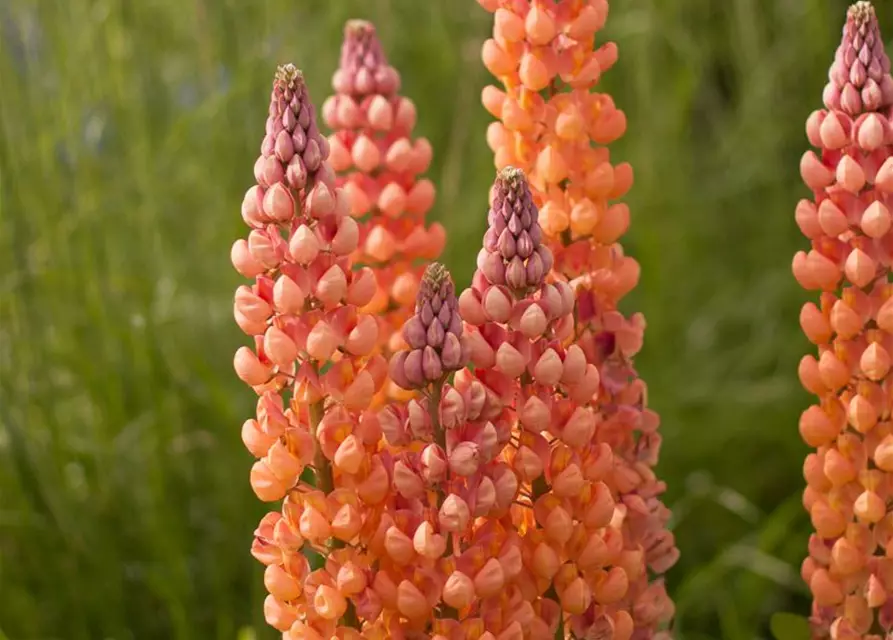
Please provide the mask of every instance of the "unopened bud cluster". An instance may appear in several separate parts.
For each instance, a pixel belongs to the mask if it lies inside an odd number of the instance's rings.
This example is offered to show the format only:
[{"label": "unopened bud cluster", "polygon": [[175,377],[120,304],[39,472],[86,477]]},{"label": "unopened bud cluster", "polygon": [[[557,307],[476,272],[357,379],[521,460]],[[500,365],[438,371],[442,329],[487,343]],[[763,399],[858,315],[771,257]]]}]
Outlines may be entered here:
[{"label": "unopened bud cluster", "polygon": [[[613,638],[650,638],[666,628],[675,610],[660,578],[679,558],[674,538],[667,528],[669,512],[659,499],[666,486],[654,474],[661,442],[658,415],[646,407],[646,385],[637,375],[631,358],[641,349],[645,322],[640,313],[626,319],[618,310],[619,301],[638,284],[639,266],[617,242],[630,226],[629,206],[619,201],[633,184],[632,168],[626,163],[612,164],[607,146],[625,134],[627,120],[608,94],[594,92],[601,76],[617,62],[617,46],[609,42],[595,47],[595,35],[603,29],[608,15],[608,0],[478,0],[494,17],[493,37],[483,44],[483,63],[502,85],[485,87],[482,96],[484,106],[496,119],[486,133],[498,169],[515,166],[528,174],[544,238],[554,257],[553,277],[570,285],[576,300],[576,323],[572,339],[590,364],[596,365],[602,382],[592,405],[600,423],[593,440],[613,451],[613,465],[604,480],[625,514],[622,527],[623,547],[642,564],[630,572],[630,582],[621,599],[605,607],[593,606],[593,617],[604,616],[615,626]],[[479,266],[494,270],[492,262]]]},{"label": "unopened bud cluster", "polygon": [[817,354],[804,356],[799,365],[800,381],[817,399],[801,416],[799,427],[803,440],[815,450],[807,456],[803,470],[807,485],[802,499],[815,529],[801,571],[813,594],[812,626],[815,638],[881,640],[893,631],[893,518],[888,509],[893,492],[893,428],[890,398],[893,333],[893,286],[888,282],[893,238],[889,208],[893,205],[893,129],[890,118],[893,101],[893,82],[873,6],[863,1],[851,6],[824,93],[825,108],[811,114],[805,127],[810,143],[821,151],[804,154],[800,173],[815,197],[797,204],[796,221],[812,247],[794,255],[793,274],[804,289],[821,291],[818,303],[806,302],[799,319],[807,338],[819,348]]},{"label": "unopened bud cluster", "polygon": [[[431,144],[424,138],[411,138],[416,121],[416,109],[411,99],[399,95],[400,75],[387,61],[373,25],[363,20],[351,20],[346,24],[340,66],[333,78],[334,94],[323,105],[324,120],[333,132],[329,138],[331,149],[330,161],[338,176],[337,182],[348,194],[351,215],[359,221],[360,238],[353,262],[375,267],[378,285],[375,294],[363,311],[374,314],[380,323],[380,346],[386,356],[403,348],[400,327],[410,315],[425,264],[439,257],[445,242],[444,228],[436,223],[426,228],[425,218],[434,201],[435,190],[431,180],[418,177],[429,168],[432,157]],[[405,397],[392,385],[389,396]]]}]

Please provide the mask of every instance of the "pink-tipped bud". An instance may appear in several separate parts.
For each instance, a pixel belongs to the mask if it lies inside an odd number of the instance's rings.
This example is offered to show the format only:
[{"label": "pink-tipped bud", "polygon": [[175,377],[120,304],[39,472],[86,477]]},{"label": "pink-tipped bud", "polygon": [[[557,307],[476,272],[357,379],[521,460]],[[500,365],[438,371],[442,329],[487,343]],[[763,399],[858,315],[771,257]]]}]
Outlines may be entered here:
[{"label": "pink-tipped bud", "polygon": [[294,232],[289,242],[289,252],[293,259],[300,264],[308,264],[316,258],[320,250],[320,245],[315,233],[310,228],[305,225],[301,225]]},{"label": "pink-tipped bud", "polygon": [[475,585],[471,578],[465,574],[459,571],[454,571],[449,577],[444,585],[442,595],[444,602],[455,609],[460,610],[470,605],[475,600]]},{"label": "pink-tipped bud", "polygon": [[470,511],[468,505],[462,498],[455,494],[450,494],[445,500],[439,511],[438,518],[441,528],[445,531],[453,533],[460,533],[464,532],[468,525],[470,517]]},{"label": "pink-tipped bud", "polygon": [[481,454],[478,446],[471,442],[460,442],[449,455],[449,465],[451,470],[456,474],[463,477],[473,475],[479,467],[481,462]]}]

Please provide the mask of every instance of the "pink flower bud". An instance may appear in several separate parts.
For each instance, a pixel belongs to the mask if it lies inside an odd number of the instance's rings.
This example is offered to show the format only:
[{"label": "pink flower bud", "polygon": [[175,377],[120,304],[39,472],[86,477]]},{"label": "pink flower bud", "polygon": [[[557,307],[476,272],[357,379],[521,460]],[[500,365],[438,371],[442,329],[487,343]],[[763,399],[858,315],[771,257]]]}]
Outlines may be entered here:
[{"label": "pink flower bud", "polygon": [[263,431],[256,420],[247,420],[243,423],[242,432],[242,439],[245,446],[255,457],[260,458],[265,456],[270,447],[277,440],[277,436],[268,434]]},{"label": "pink flower bud", "polygon": [[546,329],[547,325],[547,318],[541,307],[537,304],[531,304],[524,312],[520,320],[520,329],[522,334],[529,339],[534,339],[540,337]]},{"label": "pink flower bud", "polygon": [[508,377],[513,378],[519,377],[524,371],[526,367],[526,360],[509,342],[503,342],[499,347],[496,353],[496,368]]},{"label": "pink flower bud", "polygon": [[312,506],[306,506],[301,515],[299,521],[299,530],[302,536],[310,541],[322,542],[331,536],[331,528],[329,522],[321,512]]},{"label": "pink flower bud", "polygon": [[347,282],[345,273],[339,265],[335,264],[330,267],[320,278],[316,286],[315,295],[322,303],[328,307],[336,306],[344,297],[347,291]]},{"label": "pink flower bud", "polygon": [[315,592],[313,599],[313,606],[317,614],[322,618],[328,620],[336,620],[342,617],[347,608],[347,602],[343,596],[334,588],[327,585],[320,585]]},{"label": "pink flower bud", "polygon": [[487,317],[492,321],[502,323],[507,322],[511,314],[512,306],[512,301],[500,287],[491,286],[484,294],[483,301],[483,310]]},{"label": "pink flower bud", "polygon": [[408,499],[416,499],[425,494],[425,487],[421,479],[405,462],[398,460],[395,464],[393,473],[394,477],[394,486],[401,495]]},{"label": "pink flower bud", "polygon": [[485,476],[481,478],[480,483],[475,494],[474,511],[474,517],[486,516],[495,504],[496,498],[495,486],[489,477]]},{"label": "pink flower bud", "polygon": [[505,464],[501,464],[495,468],[492,477],[496,491],[496,503],[498,508],[508,508],[516,498],[518,492],[519,486],[517,477],[512,469]]},{"label": "pink flower bud", "polygon": [[438,444],[428,444],[422,451],[421,455],[422,475],[429,484],[436,484],[443,481],[446,476],[448,463],[443,449]]},{"label": "pink flower bud", "polygon": [[415,556],[412,540],[402,531],[397,526],[391,526],[386,532],[384,541],[384,545],[388,555],[391,559],[399,565],[405,565],[410,563]]},{"label": "pink flower bud", "polygon": [[476,472],[480,464],[480,451],[476,444],[469,442],[462,442],[453,449],[449,456],[449,461],[450,469],[459,476],[470,476]]},{"label": "pink flower bud", "polygon": [[289,252],[293,259],[300,264],[308,264],[315,260],[320,250],[320,245],[315,233],[311,229],[305,225],[301,225],[294,232],[289,242]]},{"label": "pink flower bud", "polygon": [[365,449],[357,436],[350,433],[338,447],[333,460],[334,464],[345,473],[356,474],[365,458],[366,454]]},{"label": "pink flower bud", "polygon": [[596,419],[592,410],[584,407],[577,407],[562,430],[561,435],[562,440],[571,446],[578,447],[583,447],[586,443],[590,442],[595,431],[596,423]]},{"label": "pink flower bud", "polygon": [[374,272],[369,267],[365,267],[355,272],[348,290],[346,302],[349,304],[362,307],[368,304],[372,299],[375,293],[377,286]]},{"label": "pink flower bud", "polygon": [[549,347],[540,357],[534,367],[534,378],[540,383],[549,386],[553,386],[557,384],[563,373],[563,364],[557,353]]},{"label": "pink flower bud", "polygon": [[250,481],[252,488],[259,499],[265,502],[273,502],[282,499],[289,488],[275,475],[264,460],[258,460],[252,467],[250,477]]},{"label": "pink flower bud", "polygon": [[287,334],[274,325],[269,327],[264,336],[264,351],[269,358],[277,365],[284,368],[292,365],[297,357],[297,348],[295,344]]},{"label": "pink flower bud", "polygon": [[474,583],[475,591],[479,597],[485,598],[493,596],[500,592],[505,584],[505,578],[502,566],[496,558],[490,558],[477,574],[474,579]]},{"label": "pink flower bud", "polygon": [[331,533],[337,538],[345,542],[349,542],[354,539],[359,532],[362,526],[362,518],[356,507],[350,504],[344,504],[338,510],[332,520],[331,525]]},{"label": "pink flower bud", "polygon": [[413,547],[418,554],[433,560],[443,557],[446,547],[446,541],[444,537],[436,533],[432,524],[424,520],[417,528],[413,538]]},{"label": "pink flower bud", "polygon": [[467,527],[470,519],[470,511],[468,505],[462,498],[455,494],[450,494],[445,500],[439,511],[438,518],[441,528],[445,531],[453,533],[463,533]]},{"label": "pink flower bud", "polygon": [[263,212],[272,220],[279,223],[285,223],[292,219],[294,215],[294,200],[288,189],[281,183],[277,182],[271,188],[267,190],[263,197]]},{"label": "pink flower bud", "polygon": [[551,418],[551,414],[549,408],[541,399],[536,396],[529,396],[520,413],[520,421],[523,427],[531,432],[538,433],[547,429]]},{"label": "pink flower bud", "polygon": [[305,296],[295,281],[286,275],[282,274],[277,279],[273,291],[273,301],[276,309],[282,313],[298,315],[303,309]]},{"label": "pink flower bud", "polygon": [[423,618],[431,613],[431,608],[427,600],[417,587],[408,580],[402,580],[397,589],[397,608],[400,613],[411,620]]},{"label": "pink flower bud", "polygon": [[248,242],[244,239],[239,239],[233,245],[231,251],[231,261],[238,272],[245,277],[252,278],[262,273],[265,269],[264,265],[259,262],[252,254],[249,248]]},{"label": "pink flower bud", "polygon": [[585,376],[587,363],[585,355],[582,349],[576,343],[567,347],[563,363],[563,370],[561,382],[568,385],[573,385],[579,382]]},{"label": "pink flower bud", "polygon": [[302,587],[300,582],[284,570],[281,565],[268,565],[264,574],[264,584],[270,594],[280,600],[287,601],[297,598],[302,593]]},{"label": "pink flower bud", "polygon": [[455,609],[460,610],[470,605],[475,600],[475,584],[467,575],[459,571],[454,571],[449,577],[446,582],[443,589],[442,596],[444,602]]},{"label": "pink flower bud", "polygon": [[250,348],[243,346],[237,350],[234,360],[234,367],[237,374],[245,383],[251,386],[257,386],[266,382],[272,376],[272,370],[268,367],[261,363],[255,354]]},{"label": "pink flower bud", "polygon": [[277,599],[272,595],[268,595],[264,602],[264,615],[266,622],[279,631],[287,631],[296,620],[297,614],[295,610],[284,602]]},{"label": "pink flower bud", "polygon": [[[335,211],[336,200],[331,188],[322,182],[317,182],[306,197],[305,205],[305,209],[310,216],[314,218],[322,218],[330,215]],[[307,151],[305,151],[304,160],[309,170],[311,166],[311,162],[307,162]],[[315,141],[310,141],[307,146],[315,145]]]},{"label": "pink flower bud", "polygon": [[331,243],[331,249],[336,255],[345,256],[355,251],[358,245],[359,237],[359,228],[357,223],[353,218],[345,216],[339,219],[338,224],[338,228]]},{"label": "pink flower bud", "polygon": [[307,337],[306,349],[309,356],[314,359],[320,361],[326,361],[331,358],[335,350],[339,345],[339,338],[332,328],[325,321],[320,321],[314,325]]}]

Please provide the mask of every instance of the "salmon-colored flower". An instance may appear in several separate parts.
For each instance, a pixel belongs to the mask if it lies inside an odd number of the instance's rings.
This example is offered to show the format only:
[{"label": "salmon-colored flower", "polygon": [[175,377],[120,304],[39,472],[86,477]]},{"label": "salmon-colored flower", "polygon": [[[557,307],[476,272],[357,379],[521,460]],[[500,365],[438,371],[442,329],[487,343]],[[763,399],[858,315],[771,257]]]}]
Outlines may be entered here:
[{"label": "salmon-colored flower", "polygon": [[802,179],[813,192],[813,200],[801,200],[796,209],[797,224],[812,244],[810,251],[797,253],[792,264],[795,278],[805,289],[820,291],[818,304],[806,302],[799,318],[805,334],[818,348],[817,356],[805,355],[797,371],[804,387],[818,398],[801,416],[799,430],[805,442],[815,449],[803,464],[807,486],[802,498],[816,532],[809,541],[809,552],[801,571],[813,594],[812,626],[816,637],[868,638],[875,627],[889,633],[893,626],[886,586],[890,573],[885,569],[890,546],[887,506],[890,497],[891,441],[888,394],[893,325],[890,300],[893,290],[887,282],[890,259],[890,203],[893,144],[889,115],[893,100],[893,80],[872,4],[862,0],[851,6],[823,96],[825,108],[814,112],[806,122],[808,141],[820,152],[807,151],[801,163]]},{"label": "salmon-colored flower", "polygon": [[[431,181],[420,177],[431,163],[432,149],[426,138],[411,138],[417,115],[411,99],[399,95],[400,75],[388,63],[373,25],[363,20],[350,20],[345,27],[340,66],[333,78],[334,95],[325,102],[322,112],[326,123],[330,128],[330,161],[338,177],[337,182],[349,197],[351,215],[359,219],[355,262],[374,266],[379,286],[363,307],[380,321],[378,341],[386,357],[405,346],[400,329],[411,313],[425,263],[436,259],[444,248],[445,234],[441,224],[425,225],[425,217],[434,200],[435,190]],[[406,399],[411,395],[392,385],[390,389],[393,398]]]},{"label": "salmon-colored flower", "polygon": [[[641,347],[645,320],[638,314],[625,318],[618,310],[619,301],[638,284],[639,267],[618,242],[630,224],[630,209],[619,200],[632,186],[632,170],[627,163],[612,164],[607,146],[625,133],[627,119],[607,94],[592,91],[617,59],[617,46],[609,42],[595,48],[595,34],[603,28],[608,14],[608,0],[480,2],[494,17],[493,37],[482,46],[483,63],[502,85],[486,87],[481,100],[496,120],[486,133],[498,170],[515,167],[527,173],[543,236],[555,262],[548,280],[568,284],[576,322],[560,335],[566,352],[560,358],[558,349],[545,349],[530,367],[529,357],[513,345],[495,344],[495,366],[510,374],[527,365],[535,382],[547,385],[575,382],[567,404],[552,405],[550,420],[538,404],[531,404],[521,418],[534,440],[519,450],[513,465],[523,478],[549,478],[553,490],[542,508],[549,511],[537,524],[559,536],[567,507],[559,502],[576,493],[579,478],[601,482],[618,506],[613,520],[630,555],[604,578],[583,576],[581,583],[569,576],[570,594],[558,598],[565,622],[581,634],[613,627],[613,637],[649,637],[668,625],[674,611],[660,577],[677,559],[678,551],[666,526],[669,512],[659,499],[665,488],[652,471],[660,448],[659,417],[646,406],[646,385],[638,377],[631,360]],[[577,459],[564,450],[557,459],[536,462],[533,444],[544,450],[535,437],[548,421],[550,433],[570,448],[589,447],[603,456],[599,462]],[[636,603],[646,594],[661,601],[654,616],[637,613]],[[489,352],[474,334],[469,338],[475,363],[488,363]],[[504,315],[503,299],[495,296],[479,302],[491,314]],[[525,318],[524,331],[535,336],[543,321],[534,313]],[[471,300],[459,301],[469,323],[477,310]],[[483,266],[499,277],[495,262]]]}]

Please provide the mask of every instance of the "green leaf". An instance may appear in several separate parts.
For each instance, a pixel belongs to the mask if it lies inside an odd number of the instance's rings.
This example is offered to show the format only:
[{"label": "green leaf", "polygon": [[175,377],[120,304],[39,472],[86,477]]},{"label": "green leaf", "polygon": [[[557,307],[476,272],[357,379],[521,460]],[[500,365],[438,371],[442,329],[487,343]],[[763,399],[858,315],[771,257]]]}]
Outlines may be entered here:
[{"label": "green leaf", "polygon": [[810,627],[807,618],[792,613],[782,612],[778,612],[771,617],[770,624],[770,629],[775,640],[810,640],[811,636]]}]

